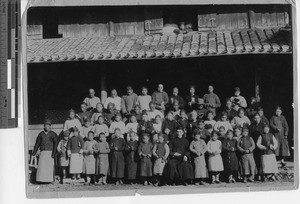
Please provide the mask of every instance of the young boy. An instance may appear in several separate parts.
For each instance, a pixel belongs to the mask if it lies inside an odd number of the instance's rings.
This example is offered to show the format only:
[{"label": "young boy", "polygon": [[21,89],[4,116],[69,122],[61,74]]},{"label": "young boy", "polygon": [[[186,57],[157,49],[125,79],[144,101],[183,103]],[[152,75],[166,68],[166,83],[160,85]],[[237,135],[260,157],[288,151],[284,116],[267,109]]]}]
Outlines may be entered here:
[{"label": "young boy", "polygon": [[118,112],[115,116],[115,121],[111,123],[111,124],[109,128],[109,133],[113,134],[114,133],[116,128],[118,128],[119,129],[121,133],[121,137],[124,138],[124,136],[123,136],[126,132],[126,128],[125,124],[122,120],[121,114],[119,113]]},{"label": "young boy", "polygon": [[153,144],[149,142],[149,138],[150,139],[148,134],[143,134],[142,138],[142,142],[140,144],[138,148],[138,152],[141,159],[141,163],[140,176],[144,178],[143,179],[144,185],[148,185],[150,181],[150,177],[152,177],[152,162],[151,160],[153,148]]},{"label": "young boy", "polygon": [[149,104],[152,100],[151,96],[149,94],[148,96],[148,91],[147,87],[142,87],[142,95],[139,95],[138,98],[138,103],[140,106],[142,111],[144,110],[149,111],[150,107],[149,109]]},{"label": "young boy", "polygon": [[155,143],[153,150],[153,155],[156,159],[155,160],[153,172],[156,177],[156,180],[154,184],[155,186],[162,185],[162,176],[165,165],[170,152],[169,147],[164,139],[164,138],[163,134],[159,134],[157,143]]},{"label": "young boy", "polygon": [[96,147],[97,158],[96,159],[96,175],[100,177],[99,182],[100,183],[104,185],[108,184],[107,183],[107,176],[109,169],[109,158],[108,154],[110,153],[110,147],[108,143],[106,141],[106,136],[103,132],[99,134],[100,140],[97,144]]},{"label": "young boy", "polygon": [[127,178],[132,186],[136,181],[137,172],[138,160],[138,153],[137,151],[138,147],[137,134],[134,132],[132,131],[128,133],[129,137],[129,139],[127,143],[126,144],[125,150],[126,152],[127,172]]},{"label": "young boy", "polygon": [[261,151],[261,172],[264,176],[263,180],[268,179],[272,179],[270,180],[275,181],[275,176],[278,172],[278,168],[276,160],[275,151],[278,146],[278,143],[276,139],[273,134],[269,133],[270,129],[267,123],[264,127],[263,134],[258,138],[257,142],[257,146]]},{"label": "young boy", "polygon": [[255,148],[255,144],[252,138],[248,135],[249,133],[249,131],[247,127],[243,127],[242,132],[242,136],[238,142],[237,147],[241,153],[241,166],[242,170],[243,182],[246,183],[248,179],[248,181],[253,182],[254,180],[255,173],[256,169],[256,167],[253,155],[253,151]]},{"label": "young boy", "polygon": [[205,125],[209,124],[213,126],[215,125],[216,121],[214,120],[214,116],[212,112],[213,111],[207,111],[206,116],[207,116],[207,120],[204,121]]},{"label": "young boy", "polygon": [[123,153],[124,148],[125,150],[125,145],[126,145],[125,141],[122,137],[121,130],[118,128],[116,128],[113,136],[110,142],[111,156],[111,176],[114,180],[115,178],[115,183],[116,185],[123,184],[122,180],[124,176],[125,163]]},{"label": "young boy", "polygon": [[67,150],[68,156],[70,159],[70,164],[69,173],[72,174],[73,174],[72,179],[72,180],[76,179],[79,180],[80,178],[80,174],[82,173],[83,161],[83,155],[82,157],[83,151],[84,141],[82,137],[79,135],[79,131],[76,127],[72,129],[73,133],[73,135],[69,140],[67,146]]},{"label": "young boy", "polygon": [[70,133],[69,130],[67,130],[63,132],[64,137],[63,138],[59,143],[57,147],[57,150],[59,154],[59,163],[61,171],[60,183],[62,184],[64,179],[66,179],[68,167],[69,167],[69,159],[67,153],[67,145]]},{"label": "young boy", "polygon": [[100,134],[100,133],[104,133],[104,134],[107,138],[109,135],[109,131],[108,126],[104,123],[105,121],[103,116],[99,116],[97,122],[98,120],[97,124],[94,125],[95,137],[97,137],[98,142],[99,140],[98,141]]},{"label": "young boy", "polygon": [[88,136],[89,132],[92,132],[90,131],[94,132],[94,126],[91,125],[91,123],[90,119],[86,118],[84,118],[83,121],[82,134],[84,141],[88,140]]},{"label": "young boy", "polygon": [[94,139],[94,132],[92,131],[91,130],[88,134],[87,140],[85,141],[83,149],[84,160],[83,161],[83,173],[85,174],[86,180],[86,184],[93,184],[95,181],[95,167],[96,161],[94,155],[94,153],[96,149],[97,143]]}]

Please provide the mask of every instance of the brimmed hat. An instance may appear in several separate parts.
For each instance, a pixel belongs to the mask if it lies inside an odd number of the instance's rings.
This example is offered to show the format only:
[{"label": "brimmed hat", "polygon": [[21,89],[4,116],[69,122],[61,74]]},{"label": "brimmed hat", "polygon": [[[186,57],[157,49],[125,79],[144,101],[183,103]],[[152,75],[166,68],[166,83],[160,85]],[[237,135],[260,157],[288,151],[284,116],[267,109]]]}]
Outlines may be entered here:
[{"label": "brimmed hat", "polygon": [[52,121],[48,119],[47,118],[44,122],[45,126],[47,124],[51,126],[52,125]]}]

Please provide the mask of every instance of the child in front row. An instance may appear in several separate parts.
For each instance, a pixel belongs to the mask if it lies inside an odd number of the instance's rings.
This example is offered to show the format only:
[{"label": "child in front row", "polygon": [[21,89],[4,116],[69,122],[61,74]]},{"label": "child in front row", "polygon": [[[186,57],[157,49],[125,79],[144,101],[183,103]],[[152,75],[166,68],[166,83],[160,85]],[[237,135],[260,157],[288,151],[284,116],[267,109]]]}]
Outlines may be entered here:
[{"label": "child in front row", "polygon": [[132,186],[135,182],[136,180],[138,161],[138,155],[137,151],[138,147],[138,139],[137,134],[133,131],[132,131],[128,133],[129,137],[129,141],[126,144],[125,150],[126,152],[127,173],[127,178],[129,181]]},{"label": "child in front row", "polygon": [[236,154],[237,146],[237,142],[233,137],[233,132],[232,130],[228,130],[226,137],[223,141],[222,143],[223,151],[223,159],[225,174],[228,180],[226,181],[229,183],[234,183],[236,182],[235,178],[237,177],[238,165],[238,159]]},{"label": "child in front row", "polygon": [[193,153],[194,157],[194,164],[195,172],[194,170],[196,186],[197,185],[204,185],[204,183],[203,179],[208,177],[207,172],[205,157],[205,152],[207,151],[207,147],[204,140],[202,138],[201,140],[201,135],[197,133],[194,137],[194,139],[190,144],[190,151]]},{"label": "child in front row", "polygon": [[99,141],[96,146],[97,152],[96,150],[97,155],[96,160],[96,174],[99,178],[98,182],[101,184],[106,185],[107,183],[107,176],[109,169],[109,158],[108,154],[110,153],[110,149],[109,145],[106,140],[106,134],[103,132],[99,134]]},{"label": "child in front row", "polygon": [[248,135],[249,133],[249,131],[247,127],[243,127],[242,132],[242,136],[238,142],[237,145],[237,147],[241,153],[241,166],[243,181],[245,184],[247,181],[253,182],[254,180],[255,173],[256,169],[256,167],[253,155],[253,151],[255,148],[255,144],[252,138]]},{"label": "child in front row", "polygon": [[222,144],[220,140],[218,140],[219,134],[218,132],[214,131],[212,134],[211,140],[207,143],[207,151],[209,155],[208,164],[208,170],[210,171],[211,177],[212,178],[211,181],[212,184],[216,183],[220,183],[219,177],[220,173],[220,172],[224,170],[223,163],[221,155],[222,149]]},{"label": "child in front row", "polygon": [[94,132],[92,131],[91,130],[88,134],[87,140],[85,141],[83,149],[84,160],[83,161],[83,172],[85,175],[87,184],[90,184],[95,182],[95,174],[96,170],[95,169],[95,165],[96,161],[94,155],[96,149],[97,143],[94,139]]},{"label": "child in front row", "polygon": [[72,132],[73,132],[72,136],[69,140],[67,144],[67,152],[69,159],[70,157],[70,162],[69,173],[73,175],[71,180],[78,179],[76,180],[80,179],[80,174],[82,173],[83,159],[83,155],[82,157],[83,152],[83,148],[84,144],[83,138],[79,135],[79,131],[76,126],[75,128],[72,128]]},{"label": "child in front row", "polygon": [[170,152],[169,147],[167,143],[164,139],[164,135],[161,133],[159,133],[158,136],[158,141],[154,144],[153,151],[153,156],[156,158],[154,164],[153,172],[156,178],[155,179],[154,185],[156,186],[164,184],[163,183],[163,176],[162,178],[164,168],[168,157]]},{"label": "child in front row", "polygon": [[257,142],[257,146],[261,151],[262,152],[261,157],[261,172],[264,176],[263,180],[270,179],[273,181],[277,180],[276,179],[274,175],[278,173],[278,168],[275,153],[275,151],[278,147],[278,143],[276,139],[273,134],[269,133],[270,128],[269,128],[268,124],[266,124],[263,130],[263,134],[258,138]]},{"label": "child in front row", "polygon": [[121,131],[119,128],[116,128],[114,132],[114,136],[112,138],[110,142],[111,156],[111,169],[110,167],[111,172],[111,176],[115,181],[115,183],[116,185],[123,184],[122,178],[123,180],[124,176],[125,164],[124,158],[123,151],[124,150],[126,145],[125,141],[122,136]]},{"label": "child in front row", "polygon": [[150,139],[148,134],[144,133],[142,137],[142,141],[140,144],[138,148],[138,152],[141,159],[140,168],[140,176],[142,177],[144,185],[148,185],[150,181],[150,177],[152,177],[152,162],[151,160],[153,148],[153,144],[149,142],[149,138]]},{"label": "child in front row", "polygon": [[69,130],[67,130],[63,132],[64,137],[63,138],[59,143],[57,147],[57,150],[59,154],[59,163],[61,171],[60,183],[63,183],[63,179],[65,179],[67,175],[67,170],[69,166],[69,159],[67,153],[67,145],[70,133]]}]

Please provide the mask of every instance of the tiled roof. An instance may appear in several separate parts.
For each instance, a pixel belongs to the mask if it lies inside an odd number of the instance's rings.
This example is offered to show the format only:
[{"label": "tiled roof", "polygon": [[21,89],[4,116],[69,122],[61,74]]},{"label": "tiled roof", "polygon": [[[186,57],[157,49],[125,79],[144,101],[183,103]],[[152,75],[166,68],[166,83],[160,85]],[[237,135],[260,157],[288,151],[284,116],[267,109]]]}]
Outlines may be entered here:
[{"label": "tiled roof", "polygon": [[226,55],[261,53],[291,53],[292,49],[291,44],[290,30],[284,29],[274,28],[272,29],[250,29],[231,31],[222,31],[194,32],[186,34],[168,35],[135,36],[93,37],[69,38],[44,39],[34,40],[28,40],[27,55],[27,61],[30,63],[47,62],[81,60],[98,60],[121,59],[136,59],[159,58],[196,57],[218,55]]}]

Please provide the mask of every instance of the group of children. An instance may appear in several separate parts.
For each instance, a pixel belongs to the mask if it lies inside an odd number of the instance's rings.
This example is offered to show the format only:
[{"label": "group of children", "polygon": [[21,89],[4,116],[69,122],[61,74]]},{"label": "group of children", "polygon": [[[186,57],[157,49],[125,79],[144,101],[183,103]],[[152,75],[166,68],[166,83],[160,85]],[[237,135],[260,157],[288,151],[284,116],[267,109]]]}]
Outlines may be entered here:
[{"label": "group of children", "polygon": [[178,107],[178,101],[175,100],[167,113],[156,109],[153,102],[149,102],[149,110],[140,111],[140,106],[136,105],[130,115],[124,115],[112,108],[113,104],[109,103],[106,111],[101,103],[97,103],[95,111],[87,111],[85,102],[81,106],[83,112],[76,114],[74,110],[69,110],[69,118],[65,123],[57,148],[59,164],[61,171],[61,183],[68,176],[75,180],[84,176],[86,183],[97,183],[105,185],[109,182],[119,185],[125,182],[132,184],[141,182],[145,185],[174,185],[179,183],[186,185],[191,184],[202,185],[206,182],[215,183],[225,182],[234,183],[238,181],[253,183],[254,179],[275,181],[278,170],[276,156],[289,156],[286,154],[282,155],[279,148],[288,143],[282,142],[277,132],[284,132],[284,140],[287,136],[287,124],[280,107],[276,108],[276,115],[272,117],[270,121],[261,113],[262,109],[258,108],[250,114],[241,107],[235,112],[231,105],[226,103],[226,109],[217,117],[213,111],[208,110],[204,111],[203,107],[192,109],[190,113]]}]

